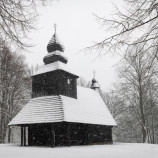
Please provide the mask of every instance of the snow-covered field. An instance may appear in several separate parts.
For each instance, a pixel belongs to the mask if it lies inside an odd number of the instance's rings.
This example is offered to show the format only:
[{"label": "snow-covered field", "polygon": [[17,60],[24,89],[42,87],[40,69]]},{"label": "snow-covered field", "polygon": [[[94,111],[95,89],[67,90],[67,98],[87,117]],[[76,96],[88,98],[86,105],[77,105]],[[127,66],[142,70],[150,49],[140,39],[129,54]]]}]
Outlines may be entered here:
[{"label": "snow-covered field", "polygon": [[84,146],[64,147],[47,148],[43,147],[23,147],[15,145],[8,144],[2,145],[1,143],[0,148],[0,158],[158,158],[158,145],[145,144],[127,143],[115,143],[112,145],[102,145]]}]

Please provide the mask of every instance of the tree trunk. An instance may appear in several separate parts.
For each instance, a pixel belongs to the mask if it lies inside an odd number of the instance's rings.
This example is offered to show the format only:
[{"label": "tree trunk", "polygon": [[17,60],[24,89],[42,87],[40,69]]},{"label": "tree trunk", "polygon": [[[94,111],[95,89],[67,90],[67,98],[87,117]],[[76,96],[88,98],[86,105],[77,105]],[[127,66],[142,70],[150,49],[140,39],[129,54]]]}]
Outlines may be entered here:
[{"label": "tree trunk", "polygon": [[4,143],[5,133],[6,132],[5,127],[5,120],[3,112],[1,112],[0,116],[1,114],[1,119],[0,117],[1,121],[1,129],[0,134],[1,132],[0,137],[0,143],[4,144],[2,143]]},{"label": "tree trunk", "polygon": [[143,139],[143,143],[148,143],[147,134],[147,132],[144,126],[142,126],[142,131]]},{"label": "tree trunk", "polygon": [[11,129],[12,128],[8,127],[8,143],[12,142],[11,141]]},{"label": "tree trunk", "polygon": [[153,111],[152,113],[152,144],[155,144],[155,137],[154,124]]},{"label": "tree trunk", "polygon": [[139,88],[139,102],[140,114],[142,122],[141,125],[142,123],[142,131],[143,139],[143,143],[147,143],[148,139],[147,141],[147,136],[146,123],[144,113],[143,97],[142,85],[142,81],[140,73],[138,76]]}]

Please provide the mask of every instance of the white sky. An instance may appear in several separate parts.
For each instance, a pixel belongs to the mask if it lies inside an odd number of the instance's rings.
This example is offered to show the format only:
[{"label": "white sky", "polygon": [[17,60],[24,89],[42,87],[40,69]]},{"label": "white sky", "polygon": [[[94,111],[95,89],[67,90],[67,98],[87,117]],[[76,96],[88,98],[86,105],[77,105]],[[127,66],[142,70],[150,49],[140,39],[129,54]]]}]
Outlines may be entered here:
[{"label": "white sky", "polygon": [[[30,33],[30,37],[31,41],[35,46],[29,49],[30,53],[26,53],[26,58],[29,65],[37,65],[35,64],[43,65],[43,58],[47,53],[46,47],[49,41],[54,33],[54,24],[57,23],[57,34],[60,40],[63,44],[65,46],[65,50],[64,55],[68,57],[68,64],[70,69],[78,75],[84,77],[88,81],[92,80],[93,74],[93,70],[97,71],[96,72],[96,78],[101,86],[101,90],[107,91],[112,85],[115,80],[115,75],[114,66],[118,60],[118,56],[109,55],[103,56],[105,57],[95,59],[97,54],[96,55],[88,54],[85,55],[85,53],[79,51],[88,46],[95,44],[93,43],[103,39],[109,33],[102,29],[99,23],[94,19],[93,13],[103,17],[110,17],[114,10],[114,7],[111,0],[61,0],[53,2],[50,6],[45,7],[40,7],[39,11],[40,15],[36,23],[38,29]],[[120,0],[113,0],[114,4],[121,6]]]}]

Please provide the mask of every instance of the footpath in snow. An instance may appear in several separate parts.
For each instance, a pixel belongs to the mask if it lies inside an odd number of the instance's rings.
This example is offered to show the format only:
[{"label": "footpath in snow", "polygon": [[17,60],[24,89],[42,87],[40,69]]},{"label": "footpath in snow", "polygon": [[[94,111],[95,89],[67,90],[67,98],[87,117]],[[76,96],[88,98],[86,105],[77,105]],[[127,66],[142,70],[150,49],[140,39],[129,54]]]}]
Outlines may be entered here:
[{"label": "footpath in snow", "polygon": [[84,146],[64,147],[47,148],[45,147],[23,147],[15,145],[9,144],[0,144],[0,158],[158,158],[158,145],[147,144],[131,143],[115,143],[112,145],[100,145]]}]

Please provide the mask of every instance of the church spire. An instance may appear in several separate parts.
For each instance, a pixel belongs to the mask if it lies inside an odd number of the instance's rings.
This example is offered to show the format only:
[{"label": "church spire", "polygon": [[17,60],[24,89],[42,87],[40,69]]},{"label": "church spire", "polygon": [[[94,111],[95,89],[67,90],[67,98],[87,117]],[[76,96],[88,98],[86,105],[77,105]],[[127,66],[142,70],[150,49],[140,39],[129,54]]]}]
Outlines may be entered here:
[{"label": "church spire", "polygon": [[64,47],[59,40],[57,36],[56,29],[56,23],[54,26],[54,34],[48,44],[47,47],[48,54],[45,56],[43,60],[45,64],[48,64],[59,61],[65,63],[66,65],[67,61],[67,58],[63,56],[64,48]]},{"label": "church spire", "polygon": [[95,77],[96,73],[94,69],[93,74],[94,76],[92,80],[91,87],[89,88],[96,90],[94,91],[99,91],[100,87],[99,83],[98,82]]}]

